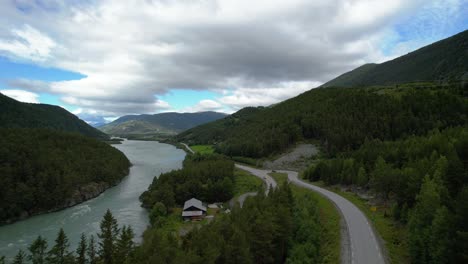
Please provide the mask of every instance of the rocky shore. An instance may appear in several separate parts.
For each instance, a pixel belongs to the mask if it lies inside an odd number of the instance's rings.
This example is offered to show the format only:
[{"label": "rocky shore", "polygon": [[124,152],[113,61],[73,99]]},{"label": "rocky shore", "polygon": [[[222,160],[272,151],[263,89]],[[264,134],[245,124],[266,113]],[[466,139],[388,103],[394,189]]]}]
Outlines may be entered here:
[{"label": "rocky shore", "polygon": [[92,181],[91,183],[78,187],[78,189],[74,191],[70,198],[66,199],[63,204],[54,208],[48,210],[30,211],[24,211],[17,217],[8,219],[0,223],[0,225],[11,224],[18,221],[24,220],[30,217],[41,214],[55,212],[66,208],[71,207],[84,202],[88,200],[92,199],[98,196],[105,191],[110,188],[117,185],[119,182],[112,184],[105,182],[101,182],[97,183]]}]

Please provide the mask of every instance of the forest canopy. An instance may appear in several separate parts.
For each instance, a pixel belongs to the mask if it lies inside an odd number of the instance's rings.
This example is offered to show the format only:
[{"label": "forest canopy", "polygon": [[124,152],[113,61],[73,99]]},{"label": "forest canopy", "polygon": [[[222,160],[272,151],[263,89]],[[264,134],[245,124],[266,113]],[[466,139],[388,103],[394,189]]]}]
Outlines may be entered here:
[{"label": "forest canopy", "polygon": [[468,100],[466,96],[466,89],[458,85],[410,84],[394,87],[356,88],[321,88],[313,89],[298,96],[273,106],[264,108],[246,108],[226,118],[191,129],[178,135],[175,140],[189,144],[214,144],[217,152],[230,156],[265,157],[284,150],[296,142],[306,139],[319,139],[327,155],[333,156],[340,152],[356,149],[368,139],[393,140],[413,135],[423,135],[435,128],[441,129],[454,126],[468,124]]},{"label": "forest canopy", "polygon": [[200,155],[202,154],[188,155],[184,161],[182,169],[164,173],[154,179],[147,191],[143,193],[140,197],[144,207],[151,208],[158,202],[162,203],[168,208],[182,205],[185,201],[194,197],[205,202],[215,202],[226,201],[233,197],[234,189],[234,162],[222,155],[216,154]]},{"label": "forest canopy", "polygon": [[[104,189],[117,183],[128,174],[130,163],[124,154],[108,144],[81,135],[44,129],[17,129],[9,128],[0,130],[0,222],[14,219],[51,210],[55,210],[67,206],[75,200],[87,195],[86,192],[97,192],[93,189]],[[92,189],[87,191],[86,187]]]}]

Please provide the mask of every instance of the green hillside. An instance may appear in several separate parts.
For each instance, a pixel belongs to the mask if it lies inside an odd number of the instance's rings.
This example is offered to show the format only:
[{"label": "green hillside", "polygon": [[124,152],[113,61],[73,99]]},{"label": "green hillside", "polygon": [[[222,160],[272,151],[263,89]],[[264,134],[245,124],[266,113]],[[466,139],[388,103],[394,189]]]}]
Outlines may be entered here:
[{"label": "green hillside", "polygon": [[122,136],[139,134],[137,135],[154,134],[175,134],[199,125],[220,119],[226,116],[224,113],[210,112],[186,113],[172,113],[163,113],[151,115],[130,115],[121,117],[114,121],[99,128],[102,131],[111,135],[118,135]]},{"label": "green hillside", "polygon": [[325,150],[330,154],[356,148],[366,141],[372,139],[391,140],[414,134],[423,134],[432,129],[467,124],[468,101],[465,90],[458,85],[410,85],[397,88],[317,88],[269,108],[250,108],[244,109],[226,118],[185,131],[177,136],[176,140],[190,144],[215,144],[216,151],[232,156],[264,157],[277,152],[284,150],[296,142],[305,139],[317,139],[322,142]]},{"label": "green hillside", "polygon": [[105,139],[109,137],[100,131],[92,127],[82,120],[64,109],[58,106],[43,104],[39,104],[23,103],[15,100],[0,93],[0,128],[42,128],[53,129],[61,131],[74,132],[79,133],[83,135],[101,139]]},{"label": "green hillside", "polygon": [[106,189],[114,185],[127,175],[130,163],[123,153],[100,140],[109,138],[106,134],[90,126],[79,118],[60,107],[51,105],[22,103],[1,94],[0,96],[0,224],[10,222],[40,213],[61,209],[84,201],[98,195]]},{"label": "green hillside", "polygon": [[448,38],[434,43],[407,54],[396,59],[379,64],[366,64],[351,71],[343,74],[321,86],[325,87],[352,87],[378,85],[387,85],[414,82],[436,81],[440,82],[468,80],[468,30]]},{"label": "green hillside", "polygon": [[[369,219],[385,241],[391,263],[466,263],[468,259],[465,248],[468,243],[468,214],[466,201],[468,196],[468,129],[468,90],[465,82],[459,80],[467,73],[468,30],[455,36],[428,46],[392,61],[381,64],[366,64],[327,83],[322,87],[314,89],[268,108],[246,108],[226,118],[191,129],[178,135],[175,140],[189,144],[212,144],[216,152],[238,157],[264,158],[285,150],[299,141],[314,139],[321,146],[322,154],[301,174],[305,179],[331,185],[349,185],[346,189],[366,192],[375,198],[370,201],[376,210]],[[369,206],[368,201],[363,200],[364,212]],[[346,192],[347,197],[355,197],[352,193]],[[355,202],[362,202],[356,195]]]},{"label": "green hillside", "polygon": [[17,220],[40,213],[63,208],[79,203],[96,196],[106,189],[114,185],[127,175],[130,162],[119,150],[103,142],[74,133],[67,133],[54,130],[37,129],[0,128],[0,223]]}]

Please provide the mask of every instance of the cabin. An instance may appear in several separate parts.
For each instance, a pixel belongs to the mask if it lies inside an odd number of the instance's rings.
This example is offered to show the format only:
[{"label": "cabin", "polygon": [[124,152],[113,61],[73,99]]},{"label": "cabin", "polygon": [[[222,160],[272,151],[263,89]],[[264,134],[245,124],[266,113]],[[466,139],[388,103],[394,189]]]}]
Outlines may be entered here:
[{"label": "cabin", "polygon": [[182,216],[185,221],[199,221],[203,219],[206,215],[207,211],[207,209],[200,200],[193,198],[189,200],[187,200],[184,204],[183,210],[182,212]]}]

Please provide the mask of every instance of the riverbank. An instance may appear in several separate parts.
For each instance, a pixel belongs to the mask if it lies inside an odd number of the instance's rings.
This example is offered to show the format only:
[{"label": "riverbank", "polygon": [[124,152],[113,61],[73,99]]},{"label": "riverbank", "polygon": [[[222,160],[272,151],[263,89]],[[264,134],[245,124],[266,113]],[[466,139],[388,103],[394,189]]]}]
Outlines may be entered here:
[{"label": "riverbank", "polygon": [[173,146],[156,142],[148,142],[128,140],[113,146],[124,153],[133,165],[130,169],[127,177],[122,178],[121,182],[104,190],[97,188],[101,193],[95,193],[97,197],[90,199],[76,205],[53,212],[36,215],[8,225],[0,226],[0,256],[5,255],[9,260],[21,249],[26,252],[28,247],[39,234],[49,241],[54,241],[61,226],[68,236],[71,249],[75,249],[79,242],[82,233],[88,236],[96,234],[99,230],[99,225],[106,210],[110,209],[115,217],[121,225],[131,225],[135,234],[135,242],[141,241],[143,233],[149,224],[148,212],[140,206],[140,202],[138,198],[142,192],[146,190],[156,175],[181,168],[185,153]]},{"label": "riverbank", "polygon": [[[8,219],[2,222],[0,222],[0,226],[12,224],[16,222],[25,220],[31,217],[49,213],[57,212],[80,204],[87,201],[97,197],[110,188],[114,187],[119,184],[121,180],[113,184],[102,182],[99,183],[93,182],[80,187],[74,191],[72,195],[69,199],[65,200],[64,204],[51,209],[46,210],[30,211],[24,211],[17,217]],[[128,175],[128,171],[126,174]]]}]

